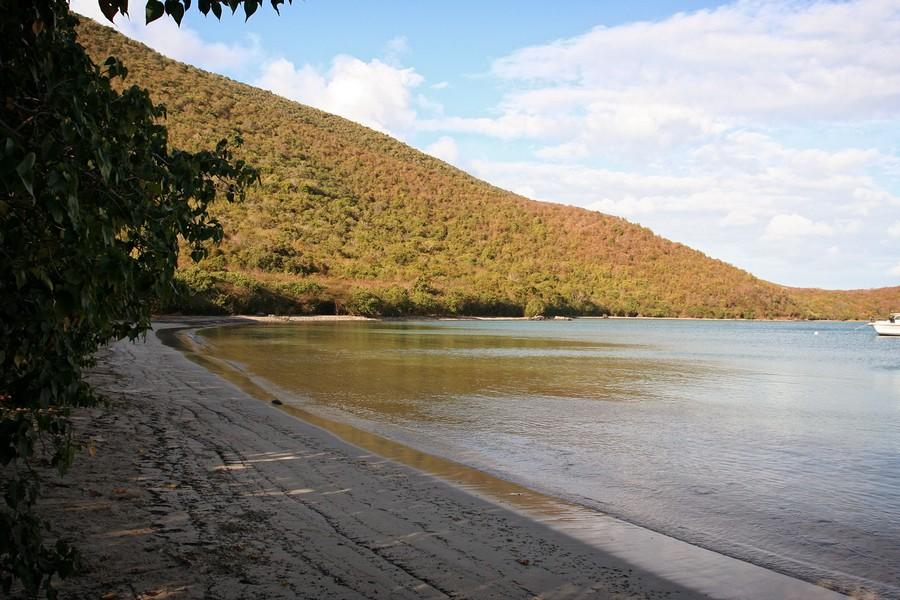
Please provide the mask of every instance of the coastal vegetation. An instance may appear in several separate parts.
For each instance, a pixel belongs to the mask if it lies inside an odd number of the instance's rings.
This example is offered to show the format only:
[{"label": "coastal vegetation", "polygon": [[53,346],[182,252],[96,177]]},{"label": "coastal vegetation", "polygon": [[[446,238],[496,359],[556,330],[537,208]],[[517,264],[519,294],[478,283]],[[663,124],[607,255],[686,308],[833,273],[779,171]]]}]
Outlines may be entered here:
[{"label": "coastal vegetation", "polygon": [[41,471],[52,468],[66,472],[76,452],[69,416],[71,408],[99,402],[82,375],[98,348],[110,340],[141,335],[150,325],[151,308],[171,294],[180,247],[198,261],[222,235],[222,226],[206,209],[218,197],[240,201],[246,188],[258,179],[256,170],[231,155],[233,145],[224,139],[194,145],[195,152],[172,147],[164,124],[165,109],[154,103],[146,90],[122,84],[128,68],[112,56],[93,62],[79,43],[67,0],[43,0],[36,2],[2,2],[0,13],[0,85],[4,100],[0,106],[0,292],[0,495],[0,592],[8,598],[16,581],[28,597],[56,595],[50,578],[70,574],[79,567],[74,546],[46,534],[49,527],[33,510],[40,491]]},{"label": "coastal vegetation", "polygon": [[210,313],[347,313],[374,316],[435,315],[600,315],[732,318],[865,318],[900,306],[900,288],[863,291],[800,290],[770,283],[623,219],[574,207],[532,201],[488,184],[388,136],[338,117],[169,59],[105,27],[85,21],[79,37],[97,62],[113,54],[130,68],[126,83],[145,87],[167,107],[167,125],[173,142],[193,150],[238,132],[246,142],[238,154],[260,167],[261,183],[242,204],[215,204],[210,211],[224,224],[224,242],[196,265],[184,263],[177,276],[179,295],[159,310]]}]

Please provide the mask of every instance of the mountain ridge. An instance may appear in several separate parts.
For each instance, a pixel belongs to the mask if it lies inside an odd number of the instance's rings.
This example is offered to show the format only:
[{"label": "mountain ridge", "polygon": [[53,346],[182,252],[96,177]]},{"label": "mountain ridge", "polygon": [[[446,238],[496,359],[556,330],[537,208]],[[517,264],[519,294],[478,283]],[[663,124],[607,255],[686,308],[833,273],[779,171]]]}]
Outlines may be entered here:
[{"label": "mountain ridge", "polygon": [[166,104],[172,145],[196,150],[238,132],[245,142],[236,154],[261,168],[262,183],[242,205],[216,204],[213,211],[225,226],[226,240],[198,265],[181,265],[182,295],[169,309],[199,312],[346,312],[370,315],[482,314],[493,315],[573,314],[753,318],[864,318],[900,309],[900,287],[842,291],[787,287],[761,280],[748,272],[656,234],[627,220],[577,207],[534,201],[503,190],[377,131],[262,90],[172,60],[82,16],[78,39],[98,64],[113,54],[130,69],[126,83],[148,88],[154,101]]}]

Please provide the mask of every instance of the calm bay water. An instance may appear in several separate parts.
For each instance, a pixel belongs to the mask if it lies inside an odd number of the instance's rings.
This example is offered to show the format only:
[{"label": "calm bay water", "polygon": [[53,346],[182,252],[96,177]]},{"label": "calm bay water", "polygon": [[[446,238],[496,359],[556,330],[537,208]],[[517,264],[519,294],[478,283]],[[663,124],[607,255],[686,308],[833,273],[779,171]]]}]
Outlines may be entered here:
[{"label": "calm bay water", "polygon": [[290,393],[284,400],[432,452],[696,544],[812,581],[831,580],[845,590],[868,588],[886,598],[900,595],[900,339],[877,338],[870,328],[853,323],[784,323],[646,320],[577,320],[569,322],[485,321],[311,323],[217,328],[201,332],[212,353]]}]

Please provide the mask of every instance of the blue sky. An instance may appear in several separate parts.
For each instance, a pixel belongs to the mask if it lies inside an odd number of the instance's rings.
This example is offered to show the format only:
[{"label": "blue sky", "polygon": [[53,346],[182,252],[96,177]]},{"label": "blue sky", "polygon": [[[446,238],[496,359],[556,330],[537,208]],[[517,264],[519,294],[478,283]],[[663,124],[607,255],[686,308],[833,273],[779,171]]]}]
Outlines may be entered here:
[{"label": "blue sky", "polygon": [[[191,11],[179,30],[170,20],[143,26],[142,15],[116,21],[117,29],[174,58],[333,112],[387,133],[497,185],[539,200],[576,205],[624,217],[774,282],[836,289],[900,285],[900,59],[900,4],[894,0],[856,0],[841,2],[742,1],[727,3],[691,2],[390,2],[307,0],[283,7],[279,17],[265,5],[248,21],[230,15],[220,22]],[[72,0],[74,10],[97,18],[96,0]]]}]

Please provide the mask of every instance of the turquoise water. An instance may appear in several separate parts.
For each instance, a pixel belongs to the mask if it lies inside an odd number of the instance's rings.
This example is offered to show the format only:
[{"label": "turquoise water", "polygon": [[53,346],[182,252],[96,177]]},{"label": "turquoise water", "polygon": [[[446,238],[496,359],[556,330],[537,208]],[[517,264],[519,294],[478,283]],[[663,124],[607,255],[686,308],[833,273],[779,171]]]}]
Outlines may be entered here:
[{"label": "turquoise water", "polygon": [[569,322],[489,321],[353,322],[227,327],[202,332],[213,353],[291,393],[287,401],[502,476],[708,548],[812,581],[828,580],[844,590],[868,589],[887,597],[900,597],[900,362],[900,339],[880,338],[859,323],[821,323],[634,320],[577,320]]}]

